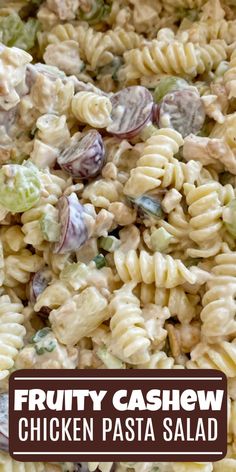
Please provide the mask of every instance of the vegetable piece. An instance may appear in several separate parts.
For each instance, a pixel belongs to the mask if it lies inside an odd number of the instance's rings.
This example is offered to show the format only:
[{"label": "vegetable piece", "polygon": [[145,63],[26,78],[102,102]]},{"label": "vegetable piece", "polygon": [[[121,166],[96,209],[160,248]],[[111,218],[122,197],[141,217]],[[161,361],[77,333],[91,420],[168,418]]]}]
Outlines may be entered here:
[{"label": "vegetable piece", "polygon": [[113,60],[111,62],[100,68],[99,68],[98,72],[97,77],[98,80],[107,75],[111,76],[114,81],[118,81],[117,73],[120,68],[123,64],[123,60],[122,57],[118,56],[115,56]]},{"label": "vegetable piece", "polygon": [[84,221],[84,211],[83,207],[80,203],[76,194],[74,192],[69,196],[63,196],[59,198],[58,202],[57,207],[59,211],[59,220],[61,223],[61,228],[59,241],[55,243],[53,253],[59,253],[64,254],[68,252],[75,251],[77,250],[84,244],[88,237],[88,233],[87,228]]},{"label": "vegetable piece", "polygon": [[223,210],[223,220],[226,228],[231,235],[235,238],[236,238],[236,199],[234,199],[229,203],[227,204]]},{"label": "vegetable piece", "polygon": [[154,251],[160,251],[160,252],[164,251],[168,248],[170,240],[172,239],[172,237],[163,227],[156,229],[151,235],[151,244]]},{"label": "vegetable piece", "polygon": [[188,85],[188,82],[183,79],[179,77],[171,76],[165,78],[161,78],[159,83],[155,89],[154,94],[154,101],[157,103],[161,101],[165,95],[171,92],[178,90],[187,89]]},{"label": "vegetable piece", "polygon": [[32,336],[32,343],[38,343],[40,341],[51,332],[51,328],[47,327],[46,327],[36,332],[36,334]]},{"label": "vegetable piece", "polygon": [[0,450],[2,450],[8,452],[9,448],[9,440],[8,419],[9,399],[7,393],[1,393],[0,396]]},{"label": "vegetable piece", "polygon": [[59,240],[60,236],[60,223],[56,222],[53,218],[47,215],[43,215],[40,220],[40,225],[42,233],[43,233],[44,239],[50,242],[55,242]]},{"label": "vegetable piece", "polygon": [[110,9],[108,5],[104,5],[104,1],[102,0],[91,0],[90,5],[91,3],[91,7],[89,11],[85,11],[80,8],[80,14],[79,16],[80,20],[85,21],[89,23],[89,25],[94,25],[101,21],[108,13]]},{"label": "vegetable piece", "polygon": [[51,341],[41,343],[39,343],[44,345],[37,345],[36,343],[35,347],[36,353],[39,355],[45,354],[47,352],[51,352],[56,348],[56,344],[54,340],[49,340]]},{"label": "vegetable piece", "polygon": [[105,158],[105,150],[102,138],[99,132],[95,130],[91,130],[85,134],[82,138],[75,143],[65,149],[58,158],[57,160],[60,167],[74,177],[77,177],[81,179],[86,179],[94,177],[99,174],[104,164]]},{"label": "vegetable piece", "polygon": [[190,89],[174,91],[165,95],[160,105],[159,114],[159,127],[169,127],[174,129],[180,133],[184,137],[185,137],[192,133],[195,134],[199,132],[203,125],[205,120],[205,112],[204,107],[197,89]]},{"label": "vegetable piece", "polygon": [[16,213],[23,212],[33,207],[34,204],[39,200],[41,187],[37,172],[32,168],[16,164],[6,164],[0,170],[0,203],[11,212]]},{"label": "vegetable piece", "polygon": [[36,36],[38,28],[38,21],[33,18],[29,18],[27,22],[22,21],[20,17],[17,13],[12,13],[9,15],[0,17],[0,30],[1,40],[6,46],[10,47],[14,46],[23,49],[27,51],[31,49],[34,45],[36,40]]},{"label": "vegetable piece", "polygon": [[163,218],[163,213],[160,200],[156,198],[151,197],[149,196],[143,195],[135,199],[131,199],[132,202],[133,200],[134,205],[138,207],[139,216],[144,218],[145,217],[149,216],[159,219]]},{"label": "vegetable piece", "polygon": [[114,252],[119,247],[121,243],[120,240],[113,236],[110,236],[106,237],[101,237],[99,240],[99,244],[100,248],[101,248],[108,252]]},{"label": "vegetable piece", "polygon": [[151,123],[147,125],[141,131],[139,136],[142,141],[144,141],[144,142],[154,134],[157,132],[157,127]]},{"label": "vegetable piece", "polygon": [[105,346],[99,348],[96,353],[97,357],[103,362],[108,369],[124,369],[125,367],[124,363],[119,359],[110,353],[108,351],[106,347]]},{"label": "vegetable piece", "polygon": [[36,334],[31,338],[31,342],[36,345],[34,347],[37,354],[40,355],[44,354],[47,352],[51,352],[56,348],[56,344],[55,340],[51,337],[52,332],[51,328],[47,327],[44,328],[36,332]]},{"label": "vegetable piece", "polygon": [[30,301],[34,304],[36,301],[38,296],[44,291],[51,281],[52,280],[52,276],[51,271],[47,268],[45,267],[34,274],[30,282],[29,289],[29,297]]},{"label": "vegetable piece", "polygon": [[112,114],[111,112],[112,123],[107,128],[108,132],[122,139],[130,139],[138,135],[143,128],[151,119],[153,104],[153,99],[151,94],[148,89],[142,86],[131,86],[121,90],[110,97],[112,105]]},{"label": "vegetable piece", "polygon": [[106,261],[105,257],[101,254],[99,254],[92,260],[95,262],[97,269],[100,269],[104,267],[105,265],[106,267]]}]

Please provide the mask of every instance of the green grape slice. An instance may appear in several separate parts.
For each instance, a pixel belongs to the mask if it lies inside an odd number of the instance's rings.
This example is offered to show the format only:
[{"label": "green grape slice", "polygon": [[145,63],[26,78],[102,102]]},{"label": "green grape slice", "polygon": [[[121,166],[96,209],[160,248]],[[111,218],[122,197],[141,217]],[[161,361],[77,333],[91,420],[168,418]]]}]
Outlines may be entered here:
[{"label": "green grape slice", "polygon": [[33,168],[29,168],[22,165],[14,164],[3,165],[0,171],[0,204],[13,213],[18,213],[23,212],[33,207],[35,203],[40,199],[41,187],[39,177]]},{"label": "green grape slice", "polygon": [[168,76],[160,79],[159,83],[155,89],[154,94],[154,101],[157,103],[161,101],[166,94],[171,92],[174,90],[180,90],[188,88],[189,86],[188,82],[182,78],[173,76]]}]

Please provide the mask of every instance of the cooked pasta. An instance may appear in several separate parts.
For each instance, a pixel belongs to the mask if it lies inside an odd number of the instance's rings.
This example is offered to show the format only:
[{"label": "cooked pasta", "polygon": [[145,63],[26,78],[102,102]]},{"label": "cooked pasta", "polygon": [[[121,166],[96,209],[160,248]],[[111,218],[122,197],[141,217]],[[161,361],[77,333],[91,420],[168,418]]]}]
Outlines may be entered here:
[{"label": "cooked pasta", "polygon": [[196,186],[186,183],[184,186],[184,190],[188,206],[188,210],[191,218],[189,223],[190,227],[189,237],[200,247],[195,249],[196,248],[187,249],[188,255],[192,257],[201,257],[205,258],[213,256],[220,251],[221,242],[220,230],[222,226],[222,206],[218,194],[219,187],[217,183],[210,182],[205,184],[196,187]]},{"label": "cooked pasta", "polygon": [[141,49],[134,49],[124,54],[125,62],[125,66],[122,72],[122,76],[128,80],[138,79],[142,76],[150,76],[154,74],[168,74],[187,75],[192,78],[207,71],[216,69],[220,62],[226,59],[226,43],[222,40],[213,40],[207,45],[196,46],[192,43],[185,43],[175,40],[170,43],[153,41],[150,46],[145,46]]},{"label": "cooked pasta", "polygon": [[109,125],[111,120],[110,116],[112,108],[109,98],[100,96],[92,92],[79,92],[72,98],[72,111],[74,115],[80,122],[89,124],[91,126],[97,128],[104,128]]},{"label": "cooked pasta", "polygon": [[150,357],[149,352],[150,341],[146,331],[139,300],[133,295],[132,290],[135,286],[131,284],[125,284],[120,290],[116,291],[113,298],[110,303],[109,308],[111,315],[110,328],[111,326],[112,345],[111,349],[119,358],[128,363],[136,365],[140,363],[144,363],[148,361]]},{"label": "cooked pasta", "polygon": [[197,304],[198,300],[197,296],[187,294],[182,287],[178,287],[169,289],[157,288],[155,286],[143,284],[142,282],[140,290],[140,299],[144,306],[149,303],[154,303],[158,306],[164,307],[168,307],[170,312],[171,316],[177,316],[180,322],[188,324],[196,315],[196,309],[195,305]]},{"label": "cooked pasta", "polygon": [[216,344],[210,345],[206,345],[200,344],[195,347],[191,354],[191,360],[187,362],[187,368],[215,369],[222,370],[228,378],[235,377],[236,373],[236,346],[235,342],[229,343],[231,342],[224,341]]},{"label": "cooked pasta", "polygon": [[212,278],[207,282],[208,290],[204,295],[202,301],[204,307],[201,313],[201,318],[203,323],[202,328],[203,334],[210,340],[215,338],[220,339],[235,333],[236,326],[235,319],[236,309],[235,302],[236,280],[235,264],[236,254],[233,252],[219,254],[215,259],[216,264],[212,269]]},{"label": "cooked pasta", "polygon": [[8,392],[9,373],[18,369],[120,369],[121,375],[124,369],[220,369],[228,378],[228,451],[225,458],[216,463],[204,462],[172,462],[102,462],[84,463],[18,463],[5,453],[0,453],[0,471],[39,472],[158,472],[236,472],[236,154],[236,8],[232,0],[19,0],[0,3],[0,355],[1,392]]},{"label": "cooked pasta", "polygon": [[177,188],[181,188],[185,180],[191,178],[191,167],[188,169],[184,163],[180,163],[175,159],[173,157],[178,151],[183,142],[181,135],[172,129],[166,128],[155,132],[155,135],[151,137],[146,141],[142,155],[137,163],[137,167],[131,171],[130,177],[124,188],[124,192],[129,196],[136,197],[161,186],[164,188],[172,184],[173,185],[177,184]]},{"label": "cooked pasta", "polygon": [[170,255],[164,256],[159,252],[157,252],[152,255],[145,251],[141,251],[139,256],[135,250],[131,250],[126,254],[119,250],[114,252],[114,258],[117,271],[122,281],[127,282],[131,280],[137,282],[144,282],[148,284],[155,282],[156,286],[162,288],[172,288],[182,284],[186,281],[193,285],[197,280],[196,274],[189,269],[178,259],[173,259]]},{"label": "cooked pasta", "polygon": [[21,349],[24,343],[23,340],[26,331],[23,325],[24,317],[22,313],[23,307],[21,303],[12,303],[8,295],[2,295],[0,298],[0,378],[1,380],[8,376],[9,372],[13,366],[16,357],[19,349]]}]

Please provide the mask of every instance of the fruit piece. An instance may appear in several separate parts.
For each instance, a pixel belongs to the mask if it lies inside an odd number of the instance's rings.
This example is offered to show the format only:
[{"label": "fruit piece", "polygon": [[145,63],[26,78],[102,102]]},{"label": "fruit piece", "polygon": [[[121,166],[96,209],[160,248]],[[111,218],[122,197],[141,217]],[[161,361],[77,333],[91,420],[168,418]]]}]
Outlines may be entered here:
[{"label": "fruit piece", "polygon": [[153,98],[150,92],[144,86],[130,86],[116,93],[110,98],[112,105],[112,114],[111,112],[112,123],[107,128],[108,132],[122,139],[130,139],[136,136],[151,119],[153,106]]},{"label": "fruit piece", "polygon": [[26,211],[31,208],[38,200],[40,196],[40,192],[41,188],[39,179],[37,173],[33,167],[30,168],[22,165],[14,164],[6,164],[0,170],[0,203],[8,210],[13,213],[17,213]]},{"label": "fruit piece", "polygon": [[58,163],[60,167],[74,177],[83,179],[87,179],[98,175],[102,168],[104,164],[105,155],[105,151],[102,138],[99,132],[95,130],[91,130],[85,134],[82,138],[75,143],[65,149],[58,158]]},{"label": "fruit piece", "polygon": [[65,254],[65,253],[78,250],[87,240],[88,236],[87,228],[84,221],[84,211],[83,207],[80,203],[76,194],[73,193],[69,196],[63,196],[59,198],[57,206],[59,211],[59,221],[61,222],[61,226],[60,237],[59,241],[55,243],[54,248],[54,253],[58,253]]},{"label": "fruit piece", "polygon": [[162,128],[169,127],[174,129],[180,133],[184,137],[185,137],[192,133],[195,134],[199,132],[203,125],[205,120],[205,110],[197,89],[187,89],[174,91],[165,95],[160,105],[159,112],[159,127]]}]

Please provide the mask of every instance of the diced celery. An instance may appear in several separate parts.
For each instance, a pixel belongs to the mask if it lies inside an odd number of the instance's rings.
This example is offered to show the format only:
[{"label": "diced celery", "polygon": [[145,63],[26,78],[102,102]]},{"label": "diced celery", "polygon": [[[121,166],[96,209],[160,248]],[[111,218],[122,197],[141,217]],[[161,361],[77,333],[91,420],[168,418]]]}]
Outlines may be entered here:
[{"label": "diced celery", "polygon": [[33,207],[33,205],[39,200],[41,189],[40,181],[38,177],[38,170],[36,173],[34,170],[23,165],[13,164],[7,164],[2,166],[0,173],[0,202],[5,208],[14,213],[23,212]]},{"label": "diced celery", "polygon": [[20,17],[17,13],[12,13],[7,16],[0,17],[0,29],[1,41],[6,45],[10,47],[14,46],[26,50],[30,50],[34,46],[36,38],[36,34],[38,30],[38,26],[39,24],[37,20],[33,18],[29,18],[26,22],[22,21]]},{"label": "diced celery", "polygon": [[154,251],[160,251],[160,252],[164,251],[168,248],[170,241],[172,237],[163,227],[160,228],[155,230],[151,235],[151,244],[153,248]]},{"label": "diced celery", "polygon": [[90,25],[94,25],[99,22],[109,13],[110,9],[109,5],[105,5],[103,0],[91,0],[91,7],[89,11],[84,11],[80,8],[80,20],[88,22]]},{"label": "diced celery", "polygon": [[113,355],[109,353],[106,347],[105,346],[100,348],[99,348],[96,353],[99,358],[105,365],[108,369],[123,369],[126,367],[125,366],[122,361]]},{"label": "diced celery", "polygon": [[33,343],[37,343],[38,342],[43,338],[49,334],[50,331],[51,333],[51,328],[47,327],[46,327],[44,328],[43,328],[35,333],[35,335],[33,335],[31,339]]},{"label": "diced celery", "polygon": [[134,205],[138,207],[139,216],[143,217],[146,216],[153,217],[158,220],[162,218],[163,217],[163,213],[160,200],[157,198],[145,195],[143,195],[135,199],[131,199],[131,200],[134,204]]},{"label": "diced celery", "polygon": [[105,258],[102,254],[98,254],[93,260],[95,262],[97,269],[100,269],[108,264],[106,264],[106,260]]},{"label": "diced celery", "polygon": [[113,252],[121,245],[120,240],[113,236],[110,236],[106,237],[101,237],[99,240],[99,247],[103,249],[108,252]]},{"label": "diced celery", "polygon": [[188,82],[186,81],[182,78],[173,76],[170,76],[165,78],[161,78],[154,92],[154,99],[156,103],[160,102],[167,93],[169,93],[174,90],[179,90],[188,88],[189,86]]},{"label": "diced celery", "polygon": [[153,124],[147,124],[142,130],[139,135],[140,139],[145,142],[148,138],[149,138],[154,134],[156,133],[157,129]]},{"label": "diced celery", "polygon": [[44,239],[50,242],[55,242],[59,240],[60,236],[60,223],[56,222],[53,218],[47,215],[43,215],[40,220],[40,225],[42,233],[43,233]]},{"label": "diced celery", "polygon": [[34,346],[35,348],[36,353],[39,355],[45,354],[47,352],[52,352],[56,347],[56,342],[52,339],[48,340],[50,341],[45,340]]}]

